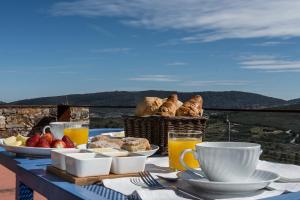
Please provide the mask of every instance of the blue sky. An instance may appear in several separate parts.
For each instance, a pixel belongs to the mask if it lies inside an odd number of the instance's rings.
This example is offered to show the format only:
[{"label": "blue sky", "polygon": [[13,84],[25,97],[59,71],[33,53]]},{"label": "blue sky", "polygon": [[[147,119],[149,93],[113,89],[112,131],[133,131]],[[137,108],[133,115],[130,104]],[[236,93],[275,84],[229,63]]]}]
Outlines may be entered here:
[{"label": "blue sky", "polygon": [[210,0],[168,0],[164,1],[154,0],[133,0],[129,1],[115,0],[95,0],[53,1],[28,0],[24,1],[11,0],[0,2],[0,23],[1,27],[0,44],[0,93],[0,100],[11,101],[34,97],[118,90],[139,90],[154,89],[188,91],[213,91],[236,90],[253,92],[285,99],[300,98],[300,37],[300,2],[289,0],[260,1],[256,0],[247,1],[237,0],[224,1]]}]

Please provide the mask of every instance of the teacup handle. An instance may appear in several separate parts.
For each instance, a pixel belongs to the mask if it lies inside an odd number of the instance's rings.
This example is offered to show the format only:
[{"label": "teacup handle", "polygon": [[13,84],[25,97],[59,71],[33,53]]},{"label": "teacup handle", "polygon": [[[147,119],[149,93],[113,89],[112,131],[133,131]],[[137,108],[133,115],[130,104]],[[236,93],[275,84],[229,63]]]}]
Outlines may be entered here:
[{"label": "teacup handle", "polygon": [[49,128],[51,131],[51,127],[48,125],[44,127],[42,133],[45,134],[46,133],[46,129]]},{"label": "teacup handle", "polygon": [[184,161],[185,154],[189,152],[192,152],[193,155],[196,160],[198,160],[198,156],[196,152],[192,149],[186,149],[183,151],[182,152],[180,156],[180,162],[182,166],[186,169],[191,171],[197,174],[199,174],[199,170],[196,170],[188,166]]}]

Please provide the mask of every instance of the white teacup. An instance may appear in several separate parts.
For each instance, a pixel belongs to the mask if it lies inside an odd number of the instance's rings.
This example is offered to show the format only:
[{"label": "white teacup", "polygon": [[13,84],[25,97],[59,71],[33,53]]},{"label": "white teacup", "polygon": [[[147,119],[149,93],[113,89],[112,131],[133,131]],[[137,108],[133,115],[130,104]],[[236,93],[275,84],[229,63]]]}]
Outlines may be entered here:
[{"label": "white teacup", "polygon": [[199,170],[193,169],[186,165],[184,161],[184,157],[187,152],[192,152],[195,158],[199,162],[201,169],[209,180],[213,181],[222,182],[228,182],[243,181],[250,177],[254,172],[256,168],[261,152],[262,152],[260,144],[239,142],[204,142],[196,144],[196,150],[188,149],[184,150],[181,155],[180,160],[181,164],[187,169],[199,174]]},{"label": "white teacup", "polygon": [[46,129],[49,128],[50,128],[50,130],[54,136],[55,138],[60,139],[64,136],[64,129],[69,128],[78,128],[82,127],[83,123],[77,122],[51,122],[49,125],[44,127],[43,130],[43,134],[45,134]]}]

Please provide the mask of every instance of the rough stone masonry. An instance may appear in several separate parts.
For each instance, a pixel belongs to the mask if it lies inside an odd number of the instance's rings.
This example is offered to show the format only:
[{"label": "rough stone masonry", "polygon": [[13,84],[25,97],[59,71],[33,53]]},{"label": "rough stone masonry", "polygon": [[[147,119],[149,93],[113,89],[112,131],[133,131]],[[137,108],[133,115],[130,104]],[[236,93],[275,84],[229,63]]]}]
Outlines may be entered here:
[{"label": "rough stone masonry", "polygon": [[41,131],[43,127],[53,121],[81,121],[85,123],[89,123],[89,108],[79,107],[72,107],[64,105],[52,106],[53,105],[37,106],[20,106],[0,105],[0,136],[1,138],[19,134],[25,135],[29,135]]}]

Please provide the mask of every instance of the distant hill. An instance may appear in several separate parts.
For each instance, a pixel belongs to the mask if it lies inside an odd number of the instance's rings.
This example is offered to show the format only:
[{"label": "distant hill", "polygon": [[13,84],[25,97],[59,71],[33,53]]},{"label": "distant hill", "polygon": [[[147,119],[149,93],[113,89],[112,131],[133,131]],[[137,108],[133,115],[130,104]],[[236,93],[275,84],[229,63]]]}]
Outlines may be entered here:
[{"label": "distant hill", "polygon": [[0,102],[0,106],[2,104],[7,104],[5,102],[1,101]]},{"label": "distant hill", "polygon": [[289,100],[289,102],[288,100],[289,104],[300,104],[300,98],[298,98],[297,99]]},{"label": "distant hill", "polygon": [[[82,94],[74,94],[62,96],[44,97],[40,98],[28,99],[12,102],[10,104],[30,105],[55,104],[65,104],[67,99],[69,104],[78,105],[108,105],[133,106],[145,96],[155,96],[159,97],[164,98],[175,92],[171,91],[163,91],[149,90],[147,91],[138,91],[134,92],[122,91],[105,92]],[[287,101],[280,99],[269,97],[263,95],[252,93],[243,92],[235,91],[228,91],[224,92],[177,92],[178,95],[181,101],[185,101],[194,95],[199,94],[204,98],[204,107],[209,108],[258,108],[273,107],[287,104]]]}]

